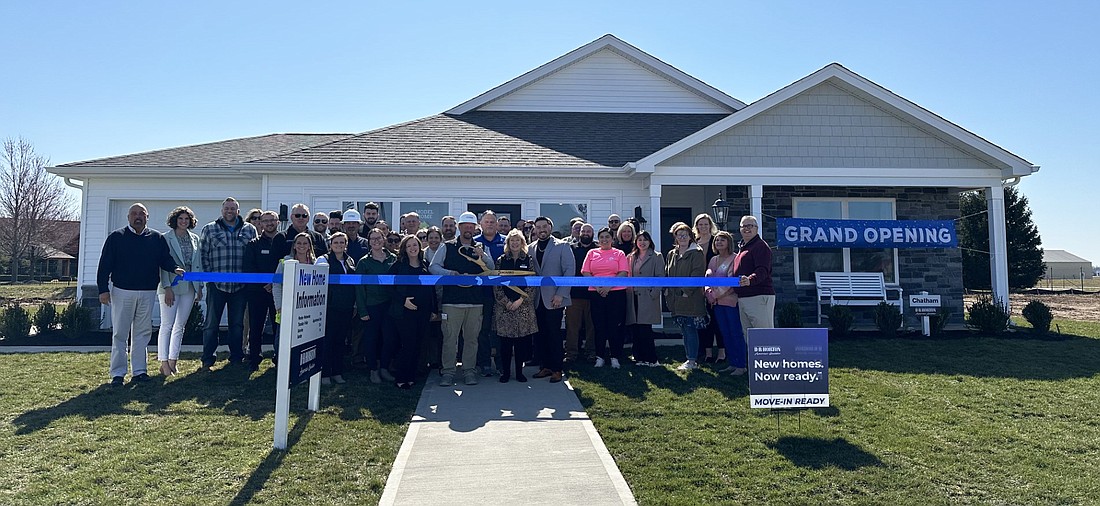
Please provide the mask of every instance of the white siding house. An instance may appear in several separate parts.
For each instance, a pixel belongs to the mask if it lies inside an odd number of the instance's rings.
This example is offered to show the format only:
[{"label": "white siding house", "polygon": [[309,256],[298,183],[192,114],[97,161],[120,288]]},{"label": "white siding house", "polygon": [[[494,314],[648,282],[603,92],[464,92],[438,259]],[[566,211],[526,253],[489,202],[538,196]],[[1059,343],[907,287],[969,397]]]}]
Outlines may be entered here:
[{"label": "white siding house", "polygon": [[[215,216],[216,204],[229,195],[269,210],[301,201],[323,212],[369,201],[384,203],[391,223],[402,208],[425,207],[455,216],[474,205],[506,205],[526,219],[549,213],[577,213],[599,226],[612,211],[631,218],[638,207],[659,245],[668,221],[706,212],[720,193],[735,207],[730,213],[762,216],[762,236],[775,246],[775,217],[796,216],[817,201],[833,202],[846,213],[866,204],[892,219],[958,219],[958,191],[982,188],[988,197],[994,291],[1007,300],[1003,187],[1038,170],[1037,166],[833,63],[751,104],[743,103],[609,34],[440,114],[358,134],[272,135],[61,165],[49,170],[83,185],[80,284],[92,291],[100,249],[107,232],[122,225],[124,206],[133,201],[152,203],[153,224],[175,204],[191,205],[205,222]],[[962,313],[961,259],[956,250],[931,252],[896,250],[887,254],[888,283],[912,290],[937,290]],[[806,275],[817,260],[807,252],[778,251],[775,276],[780,300],[807,301]],[[861,270],[858,253],[845,251],[839,258],[844,270]]]}]

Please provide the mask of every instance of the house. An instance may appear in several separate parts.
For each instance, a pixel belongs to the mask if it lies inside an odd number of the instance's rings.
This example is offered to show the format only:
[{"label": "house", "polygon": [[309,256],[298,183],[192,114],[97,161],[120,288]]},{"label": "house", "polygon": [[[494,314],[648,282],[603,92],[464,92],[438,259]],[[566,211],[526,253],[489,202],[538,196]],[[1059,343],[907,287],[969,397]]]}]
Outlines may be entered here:
[{"label": "house", "polygon": [[[749,105],[612,36],[607,35],[439,114],[354,135],[275,134],[60,165],[49,169],[83,190],[79,277],[87,300],[92,299],[100,247],[109,231],[125,225],[126,208],[140,200],[159,218],[181,203],[196,209],[201,223],[215,218],[223,197],[236,196],[244,209],[305,202],[315,211],[359,207],[367,201],[383,202],[387,221],[416,209],[434,225],[442,215],[489,208],[517,217],[551,216],[559,227],[578,214],[599,225],[613,212],[630,216],[636,208],[659,243],[671,244],[664,232],[670,224],[707,211],[720,193],[732,206],[732,221],[742,214],[761,216],[761,235],[775,246],[777,217],[953,220],[959,217],[959,191],[982,188],[989,199],[993,291],[1007,299],[1003,187],[1037,171],[1038,167],[834,62]],[[777,249],[774,273],[779,302],[801,301],[806,315],[813,311],[813,271],[880,269],[889,285],[940,294],[958,318],[962,313],[962,269],[959,249],[811,250]]]},{"label": "house", "polygon": [[1043,261],[1046,267],[1044,278],[1048,280],[1061,279],[1079,279],[1082,277],[1091,277],[1093,272],[1093,263],[1064,250],[1043,249]]}]

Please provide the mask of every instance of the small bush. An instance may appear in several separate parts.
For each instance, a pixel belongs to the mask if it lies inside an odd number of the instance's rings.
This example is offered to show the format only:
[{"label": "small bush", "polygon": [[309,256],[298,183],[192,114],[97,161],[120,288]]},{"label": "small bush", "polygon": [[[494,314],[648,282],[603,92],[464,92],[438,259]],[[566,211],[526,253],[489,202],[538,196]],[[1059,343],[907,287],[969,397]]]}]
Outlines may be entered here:
[{"label": "small bush", "polygon": [[799,328],[803,327],[801,316],[801,308],[798,303],[790,302],[782,305],[779,310],[777,317],[779,328]]},{"label": "small bush", "polygon": [[79,302],[73,301],[67,305],[61,314],[60,319],[61,329],[64,336],[70,339],[76,339],[82,336],[92,328],[92,321],[91,310],[80,306]]},{"label": "small bush", "polygon": [[28,337],[30,332],[32,323],[29,313],[21,306],[13,303],[4,309],[2,315],[0,323],[0,334],[7,339],[15,339]]},{"label": "small bush", "polygon": [[1010,320],[1010,316],[1008,308],[1005,304],[989,295],[979,295],[976,300],[969,308],[966,323],[968,327],[983,334],[994,335],[1001,335],[1007,331]]},{"label": "small bush", "polygon": [[832,305],[826,311],[830,327],[830,333],[833,337],[840,338],[849,336],[854,326],[854,317],[849,307],[841,305]]},{"label": "small bush", "polygon": [[192,308],[191,312],[185,325],[183,340],[190,342],[196,341],[201,342],[205,320],[200,304],[197,301]]},{"label": "small bush", "polygon": [[894,337],[903,322],[903,317],[898,307],[883,301],[878,304],[874,309],[874,320],[875,324],[881,333],[887,337]]},{"label": "small bush", "polygon": [[53,329],[56,325],[58,321],[58,315],[56,306],[52,303],[47,301],[42,303],[35,315],[33,321],[38,333],[42,333]]},{"label": "small bush", "polygon": [[936,314],[930,316],[930,332],[931,336],[938,336],[943,334],[951,313],[950,309],[946,307],[941,307],[937,309]]},{"label": "small bush", "polygon": [[1042,335],[1048,333],[1053,319],[1052,313],[1049,307],[1041,301],[1033,300],[1026,305],[1022,311],[1022,315],[1031,325],[1034,332]]}]

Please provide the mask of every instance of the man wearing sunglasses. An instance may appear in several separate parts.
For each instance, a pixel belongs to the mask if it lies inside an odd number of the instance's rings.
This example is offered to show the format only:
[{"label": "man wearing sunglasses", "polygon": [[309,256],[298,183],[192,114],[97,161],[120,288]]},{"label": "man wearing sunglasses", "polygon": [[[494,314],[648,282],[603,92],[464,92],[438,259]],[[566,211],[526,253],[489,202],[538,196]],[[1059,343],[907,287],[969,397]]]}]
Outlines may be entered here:
[{"label": "man wearing sunglasses", "polygon": [[327,238],[328,232],[328,226],[329,220],[327,215],[321,211],[314,214],[313,221],[313,231],[318,233]]},{"label": "man wearing sunglasses", "polygon": [[310,229],[309,225],[309,221],[311,217],[309,208],[303,203],[298,203],[293,206],[291,210],[291,225],[286,229],[285,234],[286,239],[280,249],[280,258],[284,257],[292,251],[294,238],[300,233],[304,232],[309,234],[314,248],[315,256],[320,257],[327,253],[327,249],[326,242],[323,236],[315,231]]}]

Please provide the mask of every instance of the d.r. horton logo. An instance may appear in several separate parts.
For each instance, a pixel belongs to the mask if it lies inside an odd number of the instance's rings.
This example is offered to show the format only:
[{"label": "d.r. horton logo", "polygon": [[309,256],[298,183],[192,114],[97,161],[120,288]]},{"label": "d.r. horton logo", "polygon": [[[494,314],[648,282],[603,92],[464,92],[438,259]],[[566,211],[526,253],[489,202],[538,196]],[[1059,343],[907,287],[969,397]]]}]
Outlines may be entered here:
[{"label": "d.r. horton logo", "polygon": [[754,346],[754,352],[757,353],[780,352],[782,351],[780,346]]}]

